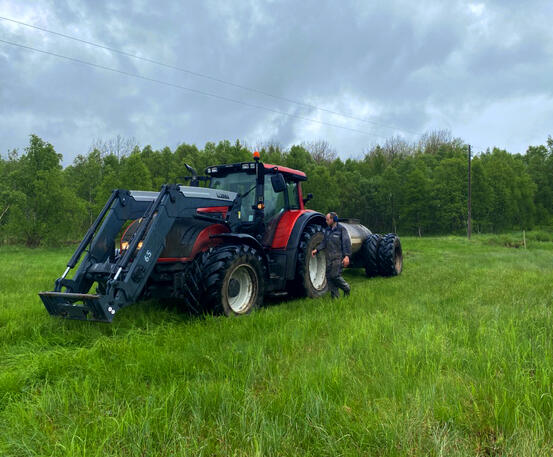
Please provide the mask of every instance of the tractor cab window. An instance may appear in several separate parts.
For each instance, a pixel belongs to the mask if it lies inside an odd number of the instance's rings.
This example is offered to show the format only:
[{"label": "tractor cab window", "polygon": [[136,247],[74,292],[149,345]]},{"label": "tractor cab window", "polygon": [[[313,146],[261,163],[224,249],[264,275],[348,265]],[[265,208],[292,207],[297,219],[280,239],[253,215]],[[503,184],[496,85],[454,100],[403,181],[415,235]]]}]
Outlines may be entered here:
[{"label": "tractor cab window", "polygon": [[213,176],[211,182],[211,188],[225,190],[238,193],[243,196],[247,193],[242,199],[240,218],[243,222],[252,222],[254,213],[253,206],[255,203],[255,189],[251,190],[255,185],[255,173],[238,172],[220,176]]},{"label": "tractor cab window", "polygon": [[299,200],[298,187],[298,183],[293,181],[289,182],[287,182],[287,188],[289,203],[289,209],[299,209],[300,207]]},{"label": "tractor cab window", "polygon": [[265,205],[264,216],[267,221],[278,215],[284,211],[286,207],[285,192],[275,193],[272,186],[269,176],[266,176],[264,187],[264,203]]}]

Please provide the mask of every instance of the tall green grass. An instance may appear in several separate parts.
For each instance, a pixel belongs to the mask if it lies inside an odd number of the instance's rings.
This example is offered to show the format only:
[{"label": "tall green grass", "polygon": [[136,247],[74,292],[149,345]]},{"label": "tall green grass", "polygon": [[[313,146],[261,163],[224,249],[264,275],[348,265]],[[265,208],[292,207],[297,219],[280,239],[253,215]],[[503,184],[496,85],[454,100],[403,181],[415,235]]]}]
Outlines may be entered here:
[{"label": "tall green grass", "polygon": [[159,302],[140,303],[122,310],[111,324],[66,321],[49,317],[36,292],[51,289],[72,251],[66,250],[0,248],[0,456],[52,456],[292,455],[305,456],[370,455],[551,455],[553,451],[553,243],[529,238],[527,250],[508,248],[483,235],[469,242],[461,238],[404,238],[405,269],[401,277],[366,279],[361,271],[348,271],[345,278],[353,285],[351,297],[333,302],[329,299],[274,301],[246,318],[194,317]]}]

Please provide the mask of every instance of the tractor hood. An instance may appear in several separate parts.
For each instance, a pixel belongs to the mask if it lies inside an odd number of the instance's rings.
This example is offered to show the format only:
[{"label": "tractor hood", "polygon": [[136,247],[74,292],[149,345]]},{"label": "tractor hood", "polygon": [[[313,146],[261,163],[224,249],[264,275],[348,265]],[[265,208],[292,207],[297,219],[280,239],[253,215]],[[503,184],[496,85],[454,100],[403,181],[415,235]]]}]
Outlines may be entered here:
[{"label": "tractor hood", "polygon": [[[179,186],[179,190],[185,197],[212,200],[217,200],[223,203],[232,203],[236,197],[237,193],[224,190],[199,187],[185,186]],[[159,193],[150,191],[131,190],[130,193],[131,197],[138,201],[154,201],[157,197]]]}]

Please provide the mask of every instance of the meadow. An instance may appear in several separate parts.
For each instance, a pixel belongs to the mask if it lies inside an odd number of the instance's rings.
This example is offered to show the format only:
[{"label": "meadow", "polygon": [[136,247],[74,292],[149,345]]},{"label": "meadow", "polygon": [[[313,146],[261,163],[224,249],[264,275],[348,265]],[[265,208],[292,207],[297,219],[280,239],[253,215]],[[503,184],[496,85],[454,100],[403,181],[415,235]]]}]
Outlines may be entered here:
[{"label": "meadow", "polygon": [[547,233],[527,234],[527,249],[521,247],[520,234],[477,236],[470,241],[460,237],[404,238],[404,272],[400,277],[367,279],[362,271],[350,270],[344,275],[352,285],[352,295],[339,301],[270,299],[266,306],[249,316],[231,319],[219,316],[192,316],[171,305],[152,301],[136,304],[119,312],[112,324],[67,321],[48,316],[36,292],[51,289],[73,250],[0,246],[0,456],[339,456],[343,455],[416,456],[497,455],[530,456],[553,455],[553,240]]}]

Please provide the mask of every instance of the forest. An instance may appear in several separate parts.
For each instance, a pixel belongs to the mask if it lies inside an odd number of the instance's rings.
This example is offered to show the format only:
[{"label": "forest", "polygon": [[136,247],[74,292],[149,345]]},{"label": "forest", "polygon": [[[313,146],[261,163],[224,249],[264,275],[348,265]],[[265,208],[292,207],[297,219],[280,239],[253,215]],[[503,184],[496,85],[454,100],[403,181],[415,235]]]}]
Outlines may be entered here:
[{"label": "forest", "polygon": [[[305,171],[309,180],[303,184],[303,193],[315,195],[307,207],[323,212],[334,210],[342,217],[356,218],[375,232],[393,232],[403,235],[421,236],[465,233],[467,228],[468,168],[468,145],[445,130],[426,133],[415,144],[396,137],[369,148],[360,158],[342,160],[334,149],[325,141],[300,144],[285,148],[273,142],[258,146],[262,162],[282,165]],[[0,244],[23,244],[31,247],[69,244],[79,241],[102,207],[114,188],[156,190],[166,183],[183,183],[188,173],[185,163],[202,173],[207,165],[251,161],[253,149],[238,141],[207,142],[202,150],[195,145],[183,143],[173,150],[168,147],[158,150],[150,146],[140,147],[130,139],[96,140],[86,154],[77,155],[72,164],[63,168],[63,158],[52,145],[32,134],[24,151],[13,150],[0,159]],[[553,226],[553,139],[550,135],[543,145],[529,146],[525,154],[513,154],[498,148],[472,151],[472,226],[474,232],[501,232]]]}]

